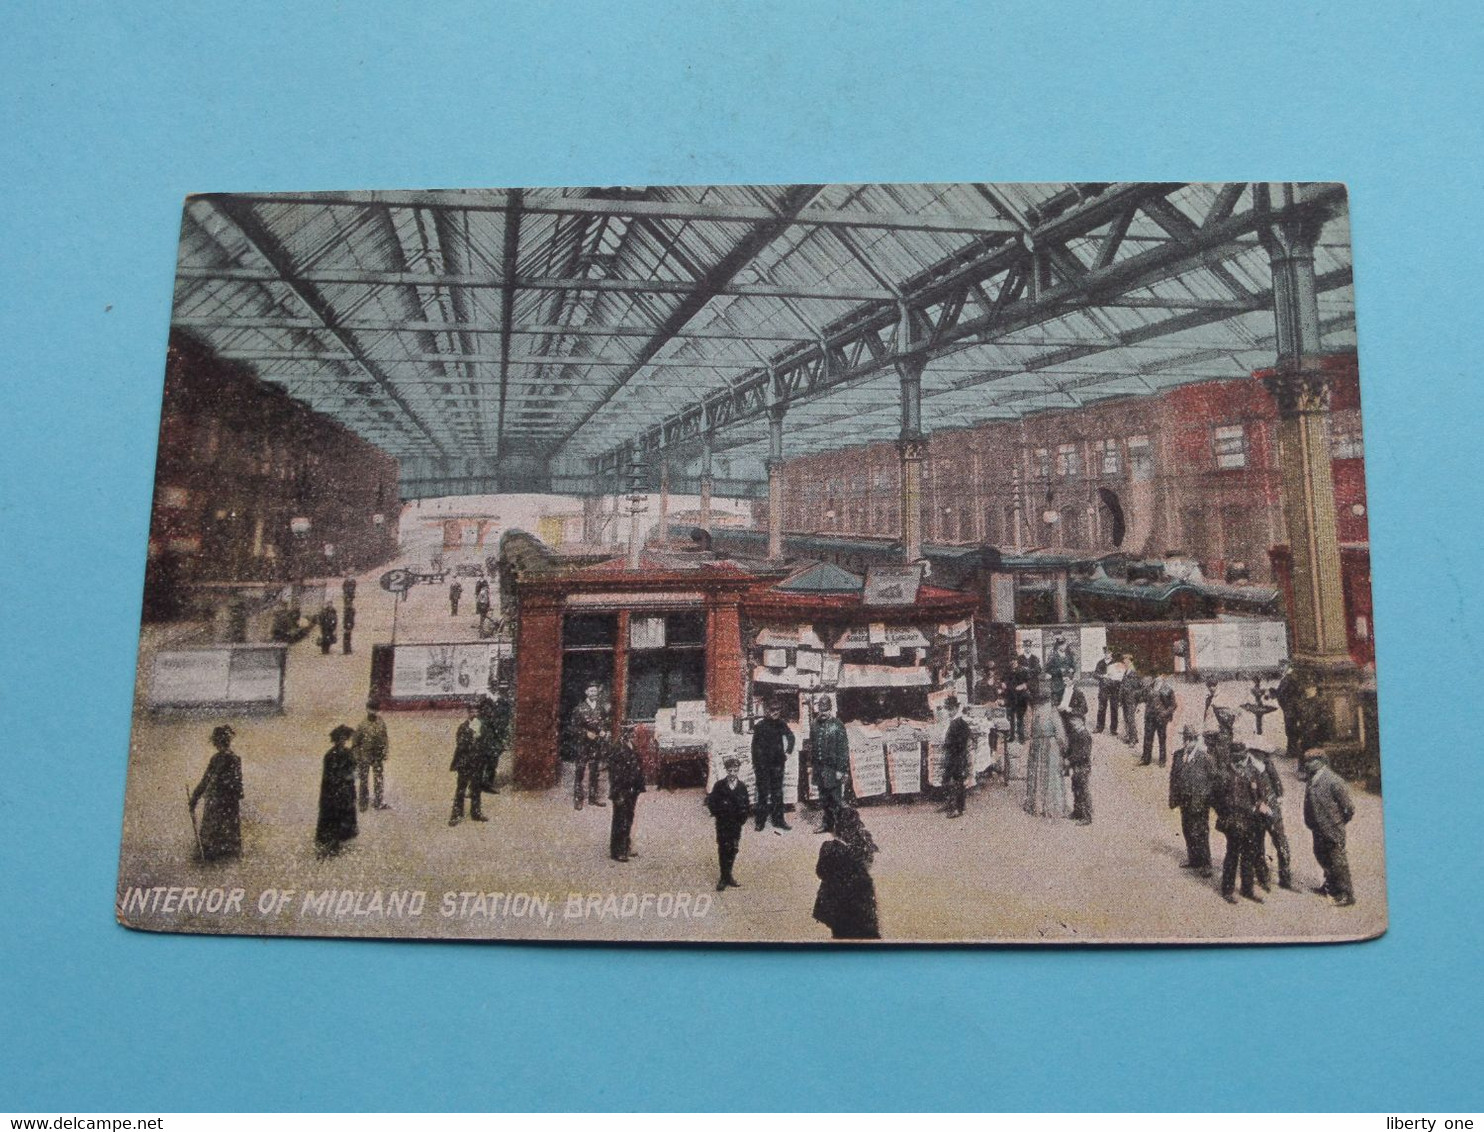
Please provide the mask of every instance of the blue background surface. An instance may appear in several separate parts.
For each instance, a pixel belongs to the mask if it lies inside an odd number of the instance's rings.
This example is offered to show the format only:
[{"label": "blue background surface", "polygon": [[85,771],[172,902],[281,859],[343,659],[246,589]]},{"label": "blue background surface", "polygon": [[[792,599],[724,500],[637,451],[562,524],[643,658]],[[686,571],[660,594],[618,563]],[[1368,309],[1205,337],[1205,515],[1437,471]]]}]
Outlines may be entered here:
[{"label": "blue background surface", "polygon": [[[615,1107],[804,1107],[1477,1109],[1481,1106],[1480,881],[1480,387],[1481,28],[1477,5],[1040,3],[1022,5],[761,3],[439,5],[11,4],[0,18],[0,382],[0,535],[7,578],[0,620],[0,1108],[71,1110]],[[1327,948],[827,951],[556,948],[163,937],[115,927],[112,906],[145,541],[180,203],[185,192],[620,183],[1257,178],[1345,180],[1350,184],[1380,657],[1392,930],[1377,943]]]}]

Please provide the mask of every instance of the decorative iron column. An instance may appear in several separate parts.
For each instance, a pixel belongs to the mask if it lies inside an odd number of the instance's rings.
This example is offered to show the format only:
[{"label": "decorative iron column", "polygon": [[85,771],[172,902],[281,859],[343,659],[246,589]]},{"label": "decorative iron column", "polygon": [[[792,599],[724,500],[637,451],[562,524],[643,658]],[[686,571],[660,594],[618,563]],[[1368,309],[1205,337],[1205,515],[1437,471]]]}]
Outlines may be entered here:
[{"label": "decorative iron column", "polygon": [[783,511],[783,422],[787,407],[787,402],[776,398],[768,407],[769,421],[769,455],[766,462],[768,478],[769,507],[768,512],[768,558],[773,561],[782,559]]},{"label": "decorative iron column", "polygon": [[659,541],[661,546],[667,544],[669,535],[668,528],[669,482],[669,461],[668,456],[662,454],[660,458],[659,485],[659,508],[658,519]]},{"label": "decorative iron column", "polygon": [[[1292,559],[1292,608],[1288,611],[1293,641],[1293,663],[1301,686],[1313,685],[1324,708],[1324,724],[1337,762],[1347,761],[1358,748],[1357,693],[1361,677],[1348,651],[1330,444],[1329,409],[1330,380],[1321,355],[1314,250],[1328,215],[1323,209],[1295,210],[1295,186],[1281,185],[1285,214],[1259,230],[1272,267],[1278,358],[1276,367],[1259,375],[1277,405],[1281,494]],[[1273,186],[1255,185],[1259,207],[1272,205]]]},{"label": "decorative iron column", "polygon": [[628,511],[630,518],[629,538],[626,565],[629,570],[638,570],[642,563],[643,536],[641,530],[641,517],[647,509],[648,501],[643,480],[647,471],[635,450],[630,453]]},{"label": "decorative iron column", "polygon": [[900,380],[901,426],[898,443],[901,498],[900,532],[906,563],[914,563],[922,558],[922,475],[927,443],[921,427],[921,376],[927,360],[925,328],[920,325],[920,317],[903,305],[896,334],[894,363]]},{"label": "decorative iron column", "polygon": [[713,484],[713,469],[712,434],[708,432],[704,435],[701,455],[700,474],[700,501],[699,524],[702,529],[709,531],[711,523],[711,504]]}]

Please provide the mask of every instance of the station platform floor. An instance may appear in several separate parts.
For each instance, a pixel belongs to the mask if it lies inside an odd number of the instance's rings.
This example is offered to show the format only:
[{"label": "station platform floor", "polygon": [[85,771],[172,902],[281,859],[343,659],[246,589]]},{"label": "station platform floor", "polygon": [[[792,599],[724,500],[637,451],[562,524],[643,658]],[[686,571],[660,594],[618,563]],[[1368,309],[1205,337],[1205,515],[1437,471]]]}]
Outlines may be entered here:
[{"label": "station platform floor", "polygon": [[[215,718],[157,717],[136,706],[118,895],[123,922],[143,929],[245,934],[583,940],[829,942],[829,932],[810,916],[816,891],[817,815],[794,812],[789,832],[745,828],[735,874],[743,887],[718,893],[714,832],[699,789],[650,790],[639,799],[634,835],[638,857],[623,864],[608,859],[609,808],[572,808],[570,768],[557,789],[529,793],[509,787],[509,754],[501,763],[502,793],[483,798],[488,822],[448,825],[455,778],[448,768],[461,711],[388,712],[387,810],[361,813],[359,835],[336,856],[319,859],[313,843],[321,765],[332,726],[362,719],[372,643],[390,641],[393,603],[371,574],[359,581],[354,653],[322,655],[311,637],[290,648],[283,715],[231,719],[243,767],[242,858],[226,864],[199,864],[185,798],[206,767]],[[1138,766],[1138,752],[1106,734],[1094,741],[1092,826],[1022,812],[1023,779],[993,780],[970,791],[966,816],[950,822],[929,799],[863,804],[861,816],[881,849],[872,868],[884,940],[901,942],[982,941],[1026,943],[1315,941],[1367,938],[1386,929],[1382,800],[1357,788],[1348,845],[1358,904],[1342,909],[1308,890],[1322,880],[1302,817],[1303,786],[1289,760],[1280,758],[1286,790],[1282,802],[1299,892],[1273,888],[1262,903],[1225,904],[1217,889],[1224,837],[1211,833],[1218,878],[1206,879],[1179,867],[1184,858],[1178,811],[1167,808],[1168,769]],[[477,636],[470,583],[458,618],[450,616],[446,586],[419,586],[396,612],[399,642],[468,640]],[[1179,711],[1169,735],[1202,716],[1204,686],[1178,683]],[[1281,745],[1281,724],[1271,715],[1262,738],[1242,711],[1237,736],[1254,745]],[[212,912],[202,893],[241,889],[239,901]],[[1234,706],[1245,700],[1245,685],[1222,685],[1218,702]],[[147,628],[140,649],[144,673],[158,634]],[[1023,746],[1011,766],[1023,773]]]}]

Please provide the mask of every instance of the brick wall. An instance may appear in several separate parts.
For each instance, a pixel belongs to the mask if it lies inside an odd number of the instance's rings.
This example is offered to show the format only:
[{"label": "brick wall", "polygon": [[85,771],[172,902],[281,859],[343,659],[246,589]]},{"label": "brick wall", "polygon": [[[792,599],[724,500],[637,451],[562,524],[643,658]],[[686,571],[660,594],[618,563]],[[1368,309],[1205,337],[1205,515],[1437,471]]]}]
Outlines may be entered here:
[{"label": "brick wall", "polygon": [[[1157,556],[1177,550],[1199,559],[1214,578],[1241,562],[1256,581],[1271,578],[1267,550],[1286,541],[1277,464],[1276,405],[1259,382],[1246,378],[1185,385],[1147,396],[1121,398],[1028,416],[1023,420],[931,432],[923,479],[924,539],[934,543],[1045,546]],[[894,444],[879,443],[794,457],[784,468],[785,530],[895,537],[899,534],[898,456]],[[1368,538],[1356,373],[1353,358],[1332,358],[1333,393],[1334,473],[1342,543],[1361,543]],[[754,524],[766,528],[766,503],[754,507]],[[1115,545],[1116,518],[1122,519],[1123,540]]]}]

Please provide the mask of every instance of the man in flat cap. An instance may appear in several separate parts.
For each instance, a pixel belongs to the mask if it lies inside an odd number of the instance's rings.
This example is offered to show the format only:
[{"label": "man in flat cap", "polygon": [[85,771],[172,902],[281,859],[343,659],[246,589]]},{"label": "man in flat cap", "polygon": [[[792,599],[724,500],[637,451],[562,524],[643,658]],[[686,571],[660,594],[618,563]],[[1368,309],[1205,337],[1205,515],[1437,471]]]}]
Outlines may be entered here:
[{"label": "man in flat cap", "polygon": [[739,850],[742,831],[751,810],[751,802],[746,785],[739,778],[740,759],[729,755],[723,761],[725,776],[714,784],[705,801],[708,810],[714,818],[720,870],[716,891],[722,891],[728,887],[741,887],[733,875],[733,866]]},{"label": "man in flat cap", "polygon": [[1348,788],[1330,766],[1322,749],[1312,748],[1304,752],[1302,772],[1307,779],[1304,807],[1305,823],[1312,832],[1314,854],[1324,873],[1324,884],[1314,890],[1319,894],[1332,897],[1339,906],[1353,906],[1355,900],[1346,847],[1346,826],[1353,818],[1355,810]]},{"label": "man in flat cap", "polygon": [[1228,903],[1236,904],[1237,877],[1240,871],[1241,896],[1256,903],[1264,902],[1254,889],[1254,881],[1261,880],[1266,887],[1267,867],[1262,851],[1266,816],[1272,808],[1270,789],[1262,764],[1250,755],[1244,743],[1232,740],[1228,764],[1222,775],[1219,803],[1218,829],[1226,836],[1226,846],[1222,874],[1221,893]]},{"label": "man in flat cap", "polygon": [[590,805],[603,806],[599,791],[600,764],[610,729],[610,719],[603,700],[601,685],[594,683],[586,686],[584,700],[575,707],[570,718],[570,728],[576,752],[573,804],[576,810],[582,809],[584,796],[583,778],[588,776],[587,798]]},{"label": "man in flat cap", "polygon": [[366,716],[356,729],[351,745],[354,756],[358,786],[358,804],[360,812],[365,812],[372,804],[377,811],[391,808],[384,802],[384,763],[389,751],[389,739],[386,724],[380,714],[378,701],[373,698],[366,701]]},{"label": "man in flat cap", "polygon": [[754,728],[751,744],[752,761],[756,778],[756,829],[761,831],[769,820],[779,830],[788,830],[792,827],[785,821],[783,791],[788,754],[793,752],[795,745],[794,734],[782,717],[782,704],[773,699],[767,706],[764,718]]}]

